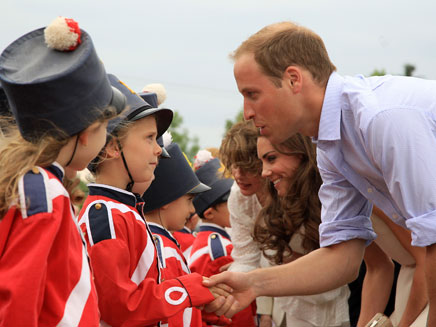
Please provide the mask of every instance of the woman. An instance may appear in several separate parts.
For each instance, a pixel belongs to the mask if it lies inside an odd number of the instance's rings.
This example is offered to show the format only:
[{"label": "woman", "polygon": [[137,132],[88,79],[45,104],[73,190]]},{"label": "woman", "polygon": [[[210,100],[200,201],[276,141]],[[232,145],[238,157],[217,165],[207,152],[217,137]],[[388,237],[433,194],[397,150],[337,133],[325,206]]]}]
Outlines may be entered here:
[{"label": "woman", "polygon": [[[262,174],[269,182],[268,189],[268,195],[264,207],[259,214],[254,229],[254,238],[258,243],[265,256],[271,263],[276,265],[290,262],[299,258],[319,247],[318,229],[320,222],[321,205],[318,196],[318,191],[322,181],[317,169],[315,148],[310,139],[299,134],[295,134],[280,145],[273,145],[264,137],[260,136],[257,141],[258,156],[263,165]],[[348,301],[349,291],[348,286],[343,286],[331,291],[309,296],[295,296],[278,298],[274,299],[286,313],[286,326],[349,326]]]}]

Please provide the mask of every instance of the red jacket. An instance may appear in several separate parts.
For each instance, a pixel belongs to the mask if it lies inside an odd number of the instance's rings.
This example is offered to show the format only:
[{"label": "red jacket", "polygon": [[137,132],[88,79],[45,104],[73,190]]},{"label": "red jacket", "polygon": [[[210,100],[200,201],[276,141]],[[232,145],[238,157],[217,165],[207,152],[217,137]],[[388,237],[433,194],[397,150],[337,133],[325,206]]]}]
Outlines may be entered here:
[{"label": "red jacket", "polygon": [[12,206],[0,222],[0,326],[99,326],[99,315],[95,287],[92,279],[85,247],[73,213],[68,193],[62,185],[63,169],[55,164],[45,169],[35,168],[20,179],[19,186],[19,194],[22,204],[26,198],[27,207],[22,209]]},{"label": "red jacket", "polygon": [[[168,230],[160,225],[152,223],[148,223],[154,238],[157,252],[161,260],[162,266],[162,277],[167,280],[187,275],[191,273],[189,269],[185,258],[179,247],[178,243]],[[201,311],[196,308],[188,308],[183,311],[168,319],[168,327],[198,327],[202,326]]]},{"label": "red jacket", "polygon": [[99,303],[102,319],[107,324],[117,326],[132,326],[155,325],[159,322],[180,312],[187,308],[204,305],[214,299],[213,295],[202,285],[202,276],[198,274],[193,274],[182,276],[176,279],[169,279],[161,282],[158,258],[151,234],[145,221],[135,208],[137,203],[134,194],[111,186],[94,184],[89,186],[90,193],[80,213],[80,226],[85,233],[95,278],[95,282],[99,297]]},{"label": "red jacket", "polygon": [[185,226],[184,228],[178,231],[173,232],[172,234],[179,244],[180,248],[183,253],[184,257],[185,257],[187,261],[189,258],[193,243],[195,239],[195,234],[191,232],[191,230]]},{"label": "red jacket", "polygon": [[[225,229],[215,224],[207,223],[203,223],[200,227],[199,231],[193,244],[189,260],[188,259],[189,267],[192,272],[196,272],[207,277],[220,273],[219,268],[233,261],[231,254],[233,247],[229,236]],[[255,320],[256,311],[255,302],[253,304],[232,317],[232,323],[226,326],[239,327],[256,327]],[[209,313],[203,313],[203,320],[206,326],[217,324],[218,318],[223,318]]]}]

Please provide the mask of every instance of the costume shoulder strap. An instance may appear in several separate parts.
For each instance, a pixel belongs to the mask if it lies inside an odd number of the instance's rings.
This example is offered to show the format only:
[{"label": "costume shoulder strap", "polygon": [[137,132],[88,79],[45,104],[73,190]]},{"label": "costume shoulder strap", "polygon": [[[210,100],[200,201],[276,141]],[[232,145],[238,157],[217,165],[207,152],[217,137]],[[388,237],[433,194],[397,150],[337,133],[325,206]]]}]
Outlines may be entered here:
[{"label": "costume shoulder strap", "polygon": [[166,267],[166,263],[164,253],[164,242],[161,236],[162,235],[154,234],[153,235],[153,240],[155,244],[156,249],[161,267],[164,268]]},{"label": "costume shoulder strap", "polygon": [[208,238],[208,246],[210,250],[210,254],[211,258],[212,261],[224,256],[227,256],[227,251],[221,236],[219,233],[211,233]]},{"label": "costume shoulder strap", "polygon": [[89,205],[88,214],[88,219],[87,224],[90,244],[92,245],[96,244],[101,241],[109,239],[116,239],[113,223],[111,211],[110,209],[104,201],[95,201]]},{"label": "costume shoulder strap", "polygon": [[[22,218],[25,219],[33,215],[40,213],[51,213],[53,210],[52,200],[53,194],[58,192],[65,193],[66,192],[61,183],[57,180],[53,179],[53,183],[50,182],[50,178],[45,170],[39,167],[35,167],[22,177],[21,177],[18,184],[18,189],[20,200]],[[50,187],[54,188],[51,191]]]}]

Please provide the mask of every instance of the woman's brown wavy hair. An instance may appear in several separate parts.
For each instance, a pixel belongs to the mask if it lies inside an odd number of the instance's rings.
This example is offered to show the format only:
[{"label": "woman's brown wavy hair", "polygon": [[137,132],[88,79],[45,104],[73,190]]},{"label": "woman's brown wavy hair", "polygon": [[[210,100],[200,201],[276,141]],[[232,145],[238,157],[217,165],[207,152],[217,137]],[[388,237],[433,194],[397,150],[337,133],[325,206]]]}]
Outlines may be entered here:
[{"label": "woman's brown wavy hair", "polygon": [[322,182],[317,167],[315,146],[309,138],[299,134],[295,134],[279,145],[273,145],[278,152],[285,155],[297,155],[301,157],[300,165],[296,170],[291,182],[290,187],[284,197],[279,197],[272,183],[269,183],[267,202],[257,217],[254,229],[254,238],[260,245],[265,257],[276,264],[281,264],[288,261],[294,252],[290,247],[290,240],[295,233],[303,231],[302,247],[308,252],[319,248],[319,236],[318,229],[320,222],[321,205],[318,196],[318,192]]}]

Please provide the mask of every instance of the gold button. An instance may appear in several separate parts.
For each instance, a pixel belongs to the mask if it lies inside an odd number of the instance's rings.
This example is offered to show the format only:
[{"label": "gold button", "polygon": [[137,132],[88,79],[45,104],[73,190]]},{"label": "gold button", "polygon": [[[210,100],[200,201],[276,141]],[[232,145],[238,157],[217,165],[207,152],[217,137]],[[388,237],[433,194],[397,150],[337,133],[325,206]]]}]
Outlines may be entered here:
[{"label": "gold button", "polygon": [[393,219],[398,219],[399,217],[395,212],[392,216]]},{"label": "gold button", "polygon": [[215,234],[214,234],[210,237],[213,239],[214,239],[218,236]]},{"label": "gold button", "polygon": [[95,208],[98,210],[100,210],[102,206],[100,203],[96,203],[98,204],[95,204]]},{"label": "gold button", "polygon": [[368,193],[372,193],[373,191],[373,189],[372,188],[368,188],[367,191]]},{"label": "gold button", "polygon": [[39,169],[37,167],[33,167],[32,170],[33,173],[35,174],[39,174]]}]

